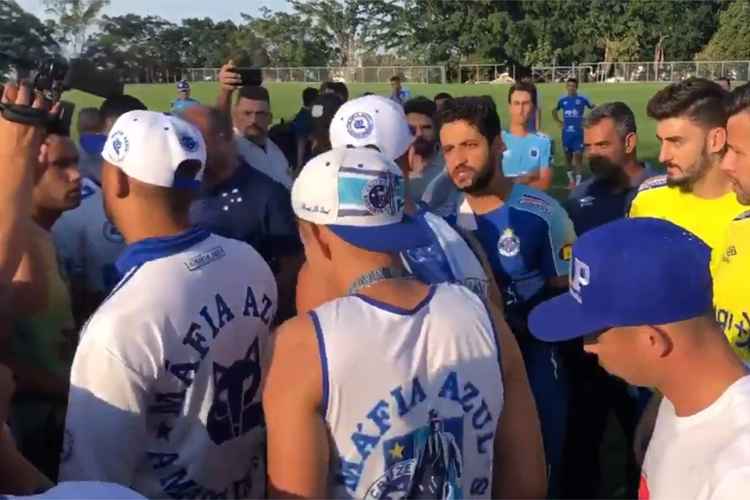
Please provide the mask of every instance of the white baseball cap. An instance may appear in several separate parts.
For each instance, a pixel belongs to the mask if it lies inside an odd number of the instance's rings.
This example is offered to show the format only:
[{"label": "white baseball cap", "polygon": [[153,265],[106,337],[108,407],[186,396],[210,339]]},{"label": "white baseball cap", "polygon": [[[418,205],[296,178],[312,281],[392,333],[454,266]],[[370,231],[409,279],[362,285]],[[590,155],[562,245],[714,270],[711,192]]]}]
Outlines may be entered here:
[{"label": "white baseball cap", "polygon": [[342,105],[334,117],[330,127],[330,140],[333,148],[375,146],[391,160],[396,160],[405,154],[415,138],[409,128],[402,106],[383,96],[371,95],[351,100]]},{"label": "white baseball cap", "polygon": [[[108,136],[101,155],[104,160],[120,169],[128,176],[145,183],[162,187],[199,188],[206,160],[206,147],[201,132],[191,124],[177,117],[158,112],[137,110],[125,113],[116,120]],[[195,176],[183,177],[176,175],[180,166],[190,160],[200,162],[200,169]]]},{"label": "white baseball cap", "polygon": [[432,235],[424,220],[411,218],[404,213],[405,197],[405,183],[401,171],[394,162],[379,152],[369,148],[338,148],[319,155],[307,163],[294,183],[291,194],[293,210],[298,218],[319,225],[326,226],[342,239],[357,247],[377,252],[398,252],[402,250],[427,246],[432,243]]}]

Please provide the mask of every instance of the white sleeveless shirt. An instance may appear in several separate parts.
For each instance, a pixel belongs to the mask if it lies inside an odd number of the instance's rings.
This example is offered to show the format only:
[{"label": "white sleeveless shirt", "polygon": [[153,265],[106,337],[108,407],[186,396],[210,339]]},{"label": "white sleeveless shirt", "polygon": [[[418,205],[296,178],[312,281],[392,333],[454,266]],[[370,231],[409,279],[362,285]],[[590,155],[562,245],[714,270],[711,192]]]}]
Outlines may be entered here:
[{"label": "white sleeveless shirt", "polygon": [[317,334],[323,373],[323,407],[332,442],[328,495],[334,497],[380,498],[428,496],[432,498],[489,497],[491,490],[494,438],[503,403],[503,390],[499,353],[493,326],[485,306],[477,296],[465,287],[452,284],[432,286],[426,299],[412,310],[405,310],[359,295],[342,298],[323,305],[311,313]]}]

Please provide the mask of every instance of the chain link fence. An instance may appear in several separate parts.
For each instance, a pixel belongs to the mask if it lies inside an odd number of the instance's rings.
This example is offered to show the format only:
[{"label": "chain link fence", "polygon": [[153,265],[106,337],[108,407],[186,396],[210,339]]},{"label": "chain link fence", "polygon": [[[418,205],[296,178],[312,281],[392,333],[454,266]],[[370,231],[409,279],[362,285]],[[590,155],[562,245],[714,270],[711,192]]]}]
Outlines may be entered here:
[{"label": "chain link fence", "polygon": [[531,68],[534,81],[561,82],[571,77],[576,77],[580,82],[593,81],[613,83],[620,82],[673,82],[682,80],[692,77],[700,77],[710,79],[727,78],[738,81],[748,81],[750,77],[750,61],[672,61],[659,63],[649,62],[610,62],[590,63],[574,66],[543,66]]},{"label": "chain link fence", "polygon": [[[320,83],[326,81],[342,81],[346,83],[387,83],[392,76],[399,76],[407,83],[446,84],[446,66],[366,66],[364,67],[280,67],[262,68],[264,81],[275,82]],[[188,68],[183,71],[183,77],[190,81],[217,81],[220,68]]]}]

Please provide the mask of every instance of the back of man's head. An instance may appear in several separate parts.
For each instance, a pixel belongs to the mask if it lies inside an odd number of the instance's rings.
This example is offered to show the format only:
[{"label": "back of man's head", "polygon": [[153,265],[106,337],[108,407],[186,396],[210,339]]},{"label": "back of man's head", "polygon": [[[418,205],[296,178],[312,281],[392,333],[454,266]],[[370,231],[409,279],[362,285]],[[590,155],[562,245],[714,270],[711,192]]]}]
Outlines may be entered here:
[{"label": "back of man's head", "polygon": [[584,119],[583,128],[589,128],[597,125],[606,119],[611,119],[614,123],[620,138],[623,139],[632,133],[637,133],[636,122],[634,114],[628,105],[620,101],[615,101],[602,104],[593,109],[589,115]]},{"label": "back of man's head", "polygon": [[726,126],[727,116],[724,103],[728,93],[715,82],[701,78],[689,78],[689,79],[669,85],[658,92],[648,101],[647,112],[650,118],[660,121],[672,118],[686,118],[700,125],[711,128]]},{"label": "back of man's head", "polygon": [[340,97],[343,102],[347,102],[349,99],[349,93],[347,85],[343,82],[337,81],[333,81],[335,82],[331,82],[331,87],[336,94]]},{"label": "back of man's head", "polygon": [[78,118],[78,129],[79,135],[88,133],[93,134],[97,134],[102,132],[104,127],[102,116],[98,108],[88,107],[80,110]]},{"label": "back of man's head", "polygon": [[446,124],[458,121],[464,121],[473,126],[485,137],[490,145],[500,135],[501,129],[501,124],[494,101],[490,96],[471,96],[455,98],[446,101],[437,116],[437,120],[440,128]]},{"label": "back of man's head", "polygon": [[145,104],[138,99],[130,95],[124,94],[118,96],[110,97],[103,102],[99,109],[100,114],[105,127],[105,131],[109,131],[116,120],[122,115],[130,111],[147,110]]}]

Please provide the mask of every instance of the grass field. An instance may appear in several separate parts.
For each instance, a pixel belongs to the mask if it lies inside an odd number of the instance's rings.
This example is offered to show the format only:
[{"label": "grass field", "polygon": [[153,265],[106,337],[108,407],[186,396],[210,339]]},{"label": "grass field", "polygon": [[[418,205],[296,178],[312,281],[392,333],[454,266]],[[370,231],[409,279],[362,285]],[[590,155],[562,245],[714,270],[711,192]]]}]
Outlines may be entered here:
[{"label": "grass field", "polygon": [[[645,111],[647,101],[663,85],[655,84],[585,84],[578,90],[596,104],[618,100],[627,103],[635,113],[639,134],[639,153],[641,158],[654,162],[658,156],[658,144],[655,138],[655,126],[653,121],[647,118]],[[454,96],[475,95],[491,95],[497,103],[503,122],[507,122],[507,85],[414,84],[408,86],[414,96],[423,95],[431,98],[440,91],[446,91]],[[301,106],[301,91],[310,84],[294,83],[268,83],[275,120],[290,120]],[[543,107],[542,130],[556,140],[555,165],[564,166],[564,159],[559,143],[560,129],[551,117],[551,112],[557,101],[565,92],[563,84],[540,84],[539,88]],[[142,85],[128,85],[126,92],[140,98],[150,109],[167,111],[176,94],[174,84]],[[210,82],[193,83],[193,97],[204,103],[214,103],[218,92],[218,84]],[[350,96],[355,97],[367,91],[387,95],[390,88],[388,84],[349,84]],[[101,100],[95,97],[78,92],[66,93],[65,98],[76,103],[78,109],[85,106],[98,106]]]}]

